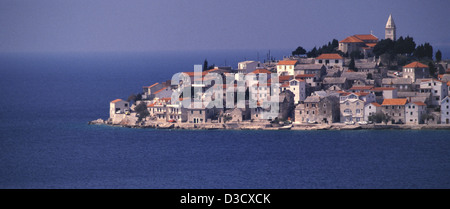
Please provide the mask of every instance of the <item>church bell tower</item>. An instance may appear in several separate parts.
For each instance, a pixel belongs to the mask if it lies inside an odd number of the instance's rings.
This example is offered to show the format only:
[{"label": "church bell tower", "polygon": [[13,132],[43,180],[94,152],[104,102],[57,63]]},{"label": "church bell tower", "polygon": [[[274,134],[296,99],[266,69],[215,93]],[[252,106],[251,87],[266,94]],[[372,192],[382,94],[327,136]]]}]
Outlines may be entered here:
[{"label": "church bell tower", "polygon": [[386,24],[385,31],[385,39],[391,39],[393,41],[397,40],[396,39],[396,27],[393,19],[391,14],[390,13],[388,20]]}]

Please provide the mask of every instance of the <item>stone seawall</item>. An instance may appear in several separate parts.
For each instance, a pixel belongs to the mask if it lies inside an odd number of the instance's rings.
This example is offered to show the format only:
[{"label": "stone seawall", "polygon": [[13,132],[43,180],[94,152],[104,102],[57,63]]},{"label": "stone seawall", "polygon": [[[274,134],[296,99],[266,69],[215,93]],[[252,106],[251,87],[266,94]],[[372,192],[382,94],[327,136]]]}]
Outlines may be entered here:
[{"label": "stone seawall", "polygon": [[290,127],[272,127],[269,122],[251,122],[229,123],[204,123],[200,124],[186,123],[179,123],[157,122],[150,121],[138,123],[134,120],[124,120],[114,123],[110,120],[97,119],[89,122],[90,125],[106,125],[133,128],[142,128],[165,129],[177,129],[200,130],[216,130],[220,129],[227,130],[363,130],[367,129],[378,130],[390,129],[419,130],[450,130],[450,125],[446,124],[438,124],[428,125],[424,124],[416,125],[397,125],[399,124],[391,125],[379,124],[357,125],[347,125],[339,123],[327,124],[295,124]]}]

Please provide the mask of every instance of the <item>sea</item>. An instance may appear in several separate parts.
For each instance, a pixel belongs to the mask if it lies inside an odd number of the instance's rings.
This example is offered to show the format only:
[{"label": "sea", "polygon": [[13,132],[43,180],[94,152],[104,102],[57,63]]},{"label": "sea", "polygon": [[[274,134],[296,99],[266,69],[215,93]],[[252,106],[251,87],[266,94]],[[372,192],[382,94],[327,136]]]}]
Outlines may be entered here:
[{"label": "sea", "polygon": [[[116,53],[1,53],[0,59],[0,189],[43,189],[60,188],[89,189],[96,188],[119,189],[141,188],[154,189],[299,189],[369,189],[450,188],[450,130],[388,130],[318,131],[182,130],[133,129],[100,125],[88,125],[88,121],[108,117],[109,102],[118,98],[127,99],[129,95],[141,92],[143,86],[171,79],[172,75],[177,72],[193,71],[195,64],[202,64],[206,58],[209,64],[236,66],[239,60],[264,60],[267,56],[267,50],[244,50],[240,51],[191,51]],[[271,55],[279,59],[290,51],[272,50]]]}]

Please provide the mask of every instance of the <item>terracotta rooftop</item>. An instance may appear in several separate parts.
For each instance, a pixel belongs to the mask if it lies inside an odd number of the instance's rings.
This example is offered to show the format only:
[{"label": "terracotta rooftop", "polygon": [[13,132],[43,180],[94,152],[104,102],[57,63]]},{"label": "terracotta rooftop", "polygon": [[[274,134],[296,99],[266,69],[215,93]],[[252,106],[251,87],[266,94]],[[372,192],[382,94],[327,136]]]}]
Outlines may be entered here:
[{"label": "terracotta rooftop", "polygon": [[117,99],[112,101],[111,102],[111,103],[115,103],[120,101],[124,101],[121,99]]},{"label": "terracotta rooftop", "polygon": [[425,103],[421,102],[412,102],[415,104],[421,106],[427,106]]},{"label": "terracotta rooftop", "polygon": [[268,70],[266,69],[257,69],[255,70],[251,73],[258,74],[263,73],[270,74],[272,73]]},{"label": "terracotta rooftop", "polygon": [[154,92],[152,93],[155,94],[159,93],[165,89],[166,88],[162,88]]},{"label": "terracotta rooftop", "polygon": [[428,66],[416,61],[414,62],[413,62],[402,67],[407,68],[428,68]]},{"label": "terracotta rooftop", "polygon": [[367,46],[371,48],[376,47],[374,46],[378,43],[366,43]]},{"label": "terracotta rooftop", "polygon": [[364,41],[362,41],[362,40],[358,38],[353,36],[350,36],[348,37],[343,40],[339,42],[342,43],[364,43]]},{"label": "terracotta rooftop", "polygon": [[314,77],[317,75],[313,74],[299,74],[294,77],[296,78],[303,78]]},{"label": "terracotta rooftop", "polygon": [[315,59],[343,59],[343,57],[336,53],[330,53],[326,54],[327,53],[323,54],[322,54]]},{"label": "terracotta rooftop", "polygon": [[407,103],[407,99],[400,99],[396,98],[398,99],[384,99],[383,103],[382,104],[383,106],[394,105],[405,105]]},{"label": "terracotta rooftop", "polygon": [[349,89],[351,90],[370,90],[374,88],[373,86],[355,86],[351,88]]},{"label": "terracotta rooftop", "polygon": [[397,88],[393,87],[377,87],[370,90],[375,91],[379,91],[390,90],[394,90]]},{"label": "terracotta rooftop", "polygon": [[294,65],[298,63],[298,61],[296,60],[281,60],[283,61],[279,61],[277,65]]},{"label": "terracotta rooftop", "polygon": [[366,41],[364,40],[370,41],[377,40],[379,39],[375,36],[371,34],[358,34],[353,36],[361,40]]},{"label": "terracotta rooftop", "polygon": [[378,103],[374,102],[375,103],[370,103],[373,105],[377,107],[381,107],[382,106]]}]

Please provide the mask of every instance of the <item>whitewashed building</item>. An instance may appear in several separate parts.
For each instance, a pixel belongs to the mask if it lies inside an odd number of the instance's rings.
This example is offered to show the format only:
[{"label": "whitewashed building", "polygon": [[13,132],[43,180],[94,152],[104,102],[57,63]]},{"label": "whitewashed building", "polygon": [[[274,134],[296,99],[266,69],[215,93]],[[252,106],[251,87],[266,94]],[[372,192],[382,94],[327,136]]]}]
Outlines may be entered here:
[{"label": "whitewashed building", "polygon": [[279,61],[277,65],[277,73],[279,76],[286,75],[294,75],[294,69],[298,62],[297,60],[281,60],[283,61]]},{"label": "whitewashed building", "polygon": [[243,61],[238,63],[238,72],[246,74],[247,73],[249,73],[255,70],[261,66],[261,63],[257,61]]},{"label": "whitewashed building", "polygon": [[441,102],[441,124],[450,124],[450,97],[448,96],[446,96]]},{"label": "whitewashed building", "polygon": [[117,99],[110,102],[110,118],[112,118],[117,114],[124,114],[127,110],[128,112],[130,107],[129,102],[128,102],[121,99]]},{"label": "whitewashed building", "polygon": [[405,123],[408,124],[418,124],[422,123],[421,119],[422,115],[426,114],[426,110],[427,106],[425,103],[421,102],[410,102],[405,105]]},{"label": "whitewashed building", "polygon": [[371,103],[367,103],[364,107],[364,121],[369,121],[369,116],[376,115],[374,114],[380,113],[382,112],[380,103],[373,102]]},{"label": "whitewashed building", "polygon": [[306,98],[306,81],[302,79],[293,79],[288,82],[288,87],[287,85],[286,89],[291,91],[295,96],[294,97],[294,103],[297,104],[300,102],[304,101]]},{"label": "whitewashed building", "polygon": [[420,92],[423,93],[431,93],[431,102],[430,100],[431,105],[435,106],[439,106],[441,101],[444,97],[448,96],[448,88],[446,83],[439,80],[433,79],[425,79],[420,82]]},{"label": "whitewashed building", "polygon": [[334,68],[342,68],[342,67],[344,64],[344,58],[338,54],[336,53],[326,53],[322,54],[315,59],[315,64],[323,64],[329,68],[329,69]]}]

